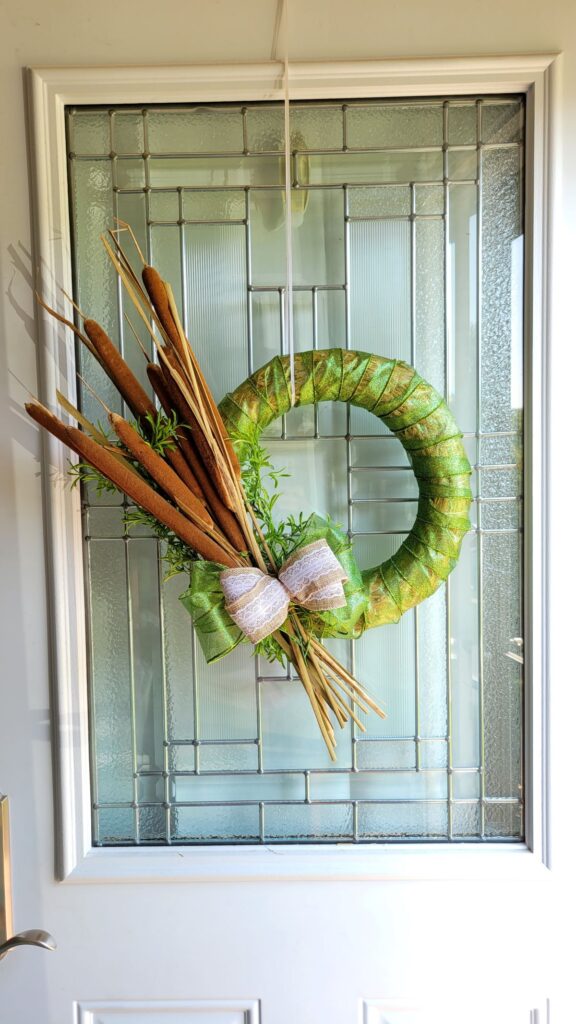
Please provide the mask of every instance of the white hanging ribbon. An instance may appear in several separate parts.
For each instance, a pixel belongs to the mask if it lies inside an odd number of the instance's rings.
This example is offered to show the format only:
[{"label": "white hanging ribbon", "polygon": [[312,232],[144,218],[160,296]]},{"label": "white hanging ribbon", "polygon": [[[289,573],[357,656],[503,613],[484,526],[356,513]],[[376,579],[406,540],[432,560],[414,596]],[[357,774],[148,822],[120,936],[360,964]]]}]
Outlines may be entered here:
[{"label": "white hanging ribbon", "polygon": [[284,101],[284,138],[285,176],[285,242],[286,264],[286,283],[284,309],[284,337],[287,344],[289,358],[291,405],[295,404],[294,345],[293,275],[292,216],[292,198],[291,194],[292,176],[290,118],[289,70],[288,51],[288,0],[282,0],[284,67],[283,81]]}]

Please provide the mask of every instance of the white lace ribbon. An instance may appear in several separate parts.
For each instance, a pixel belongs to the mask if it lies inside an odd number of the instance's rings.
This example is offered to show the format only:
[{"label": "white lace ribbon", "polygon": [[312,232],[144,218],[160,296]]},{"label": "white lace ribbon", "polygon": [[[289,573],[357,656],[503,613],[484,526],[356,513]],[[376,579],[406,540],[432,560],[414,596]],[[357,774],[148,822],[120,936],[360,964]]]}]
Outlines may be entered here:
[{"label": "white lace ribbon", "polygon": [[322,611],[346,606],[346,599],[342,584],[347,580],[347,576],[325,539],[320,539],[295,551],[280,568],[277,579],[254,567],[228,568],[221,573],[220,580],[226,601],[225,607],[230,616],[252,643],[256,643],[272,633],[285,621],[291,601],[308,609]]}]

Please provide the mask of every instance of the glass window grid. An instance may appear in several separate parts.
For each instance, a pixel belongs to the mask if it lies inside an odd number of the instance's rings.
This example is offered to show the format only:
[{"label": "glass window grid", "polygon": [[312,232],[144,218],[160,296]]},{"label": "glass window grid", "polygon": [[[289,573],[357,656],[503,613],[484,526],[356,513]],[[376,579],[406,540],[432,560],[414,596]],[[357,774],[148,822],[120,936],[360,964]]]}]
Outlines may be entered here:
[{"label": "glass window grid", "polygon": [[[492,796],[486,792],[485,735],[482,644],[478,666],[479,704],[479,763],[468,768],[453,764],[450,640],[451,580],[444,589],[446,608],[447,677],[446,682],[447,730],[440,735],[420,735],[419,663],[418,658],[420,608],[414,610],[415,717],[413,734],[360,736],[354,725],[349,734],[351,768],[267,769],[263,758],[262,685],[278,683],[279,676],[258,660],[255,664],[256,734],[253,738],[207,739],[198,734],[180,738],[169,734],[164,654],[162,650],[162,767],[150,769],[136,748],[135,710],[138,682],[130,665],[133,790],[131,801],[98,800],[98,765],[93,765],[94,843],[100,843],[309,842],[397,840],[473,840],[522,838],[522,796]],[[293,187],[305,185],[307,191],[333,189],[344,192],[345,278],[341,284],[296,285],[295,292],[309,293],[312,301],[312,346],[318,348],[318,304],[322,293],[342,292],[346,311],[345,342],[350,348],[350,223],[396,220],[410,224],[411,294],[410,361],[415,363],[415,232],[417,223],[434,220],[443,222],[447,247],[447,194],[451,186],[471,185],[481,194],[483,152],[492,148],[520,149],[521,140],[482,142],[483,99],[442,101],[442,140],[438,146],[351,146],[347,128],[350,110],[373,107],[439,106],[439,101],[294,104],[294,113],[314,107],[341,113],[341,148],[306,149],[307,157],[341,153],[441,152],[443,177],[402,183],[410,189],[410,211],[370,217],[350,213],[350,195],[361,188],[380,187],[381,181],[362,181],[362,185],[318,184],[300,180],[302,160],[296,147],[293,151]],[[281,352],[285,350],[283,331],[284,288],[251,283],[250,220],[249,194],[258,188],[282,191],[282,185],[215,186],[215,191],[245,192],[244,216],[225,219],[186,218],[185,196],[208,191],[207,185],[167,187],[151,186],[150,163],[155,154],[148,140],[148,121],[156,108],[139,110],[109,110],[109,145],[92,152],[74,152],[74,109],[68,112],[71,179],[78,163],[108,160],[112,170],[112,209],[117,217],[120,196],[144,196],[147,248],[150,253],[152,227],[178,227],[184,321],[190,328],[184,275],[186,226],[201,225],[243,225],[246,235],[248,371],[255,369],[252,324],[252,297],[258,294],[277,295]],[[516,525],[498,529],[482,525],[487,512],[499,505],[519,506],[521,494],[483,495],[484,474],[517,473],[517,461],[480,462],[480,448],[486,441],[519,443],[521,430],[485,430],[478,393],[477,430],[464,432],[475,474],[473,516],[479,575],[482,571],[484,538],[488,535],[521,534],[521,512]],[[322,799],[321,786],[327,776],[361,780],[410,772],[447,781],[445,794],[424,799],[370,797]],[[262,793],[245,800],[179,800],[175,794],[179,779],[223,778],[229,775],[267,781],[285,776],[298,781],[298,799],[257,799]],[[406,530],[354,530],[354,509],[365,503],[416,502],[415,497],[354,498],[353,477],[364,472],[408,472],[407,465],[353,466],[352,449],[355,440],[373,440],[375,435],[354,433],[348,406],[344,433],[322,433],[316,406],[310,438],[330,440],[339,437],[345,442],[347,467],[348,529],[350,537],[392,535],[400,538]],[[307,833],[304,821],[294,827],[294,835],[267,831],[267,815],[285,807],[342,809],[323,826],[321,811]],[[229,772],[203,767],[207,753],[230,747],[255,750],[256,766]],[[401,812],[413,809],[430,828],[412,834],[408,823],[382,833],[369,811],[394,806]],[[207,825],[207,835],[188,836],[174,825],[179,812],[195,808],[222,809]],[[451,114],[473,109],[477,140],[453,145],[450,134]],[[241,106],[243,148],[225,152],[227,157],[278,156],[279,148],[248,149],[248,123],[251,111],[263,109],[257,103]],[[117,120],[130,117],[133,129],[140,118],[142,149],[115,152]],[[401,766],[370,768],[358,752],[369,744],[394,748]],[[419,212],[419,186],[440,186],[444,194],[444,212]],[[472,177],[450,178],[450,159],[454,153],[476,153],[477,173]],[[134,188],[118,185],[121,159],[143,163],[142,184]],[[162,195],[177,197],[177,218],[153,218],[150,202]],[[192,748],[193,768],[176,771],[171,765],[172,748]],[[90,505],[90,495],[85,494],[87,564],[90,577],[90,544],[99,542],[89,525],[90,507],[105,510],[107,504]],[[192,642],[192,701],[197,725],[199,701],[195,667],[199,653]],[[223,157],[223,151],[176,152],[177,160]],[[254,810],[231,829],[225,812],[242,808]],[[139,542],[134,534],[122,538],[126,571],[130,571],[130,548]],[[278,441],[302,440],[302,433],[291,434],[284,416]],[[158,602],[162,621],[164,600],[158,549]],[[482,587],[478,588],[478,635],[483,638]],[[445,379],[451,375],[447,322],[445,342]],[[398,444],[394,438],[378,434],[378,441],[387,448]],[[510,99],[489,98],[490,107],[510,105]],[[355,669],[354,645],[349,643],[349,665]],[[481,274],[481,240],[478,232],[478,278]],[[120,335],[124,344],[126,332],[119,314]],[[127,591],[128,620],[132,615],[130,595]],[[340,748],[347,742],[344,734],[339,739]],[[119,311],[124,305],[118,289]]]}]

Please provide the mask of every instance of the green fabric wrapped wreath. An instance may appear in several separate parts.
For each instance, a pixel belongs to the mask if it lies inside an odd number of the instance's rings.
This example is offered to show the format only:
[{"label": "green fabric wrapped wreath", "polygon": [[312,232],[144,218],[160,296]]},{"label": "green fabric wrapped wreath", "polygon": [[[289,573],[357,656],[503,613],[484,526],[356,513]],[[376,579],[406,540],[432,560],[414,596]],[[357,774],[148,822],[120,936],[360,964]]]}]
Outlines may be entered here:
[{"label": "green fabric wrapped wreath", "polygon": [[[470,527],[468,512],[472,497],[469,482],[471,468],[461,440],[461,434],[443,398],[412,367],[401,361],[357,351],[329,349],[295,354],[295,407],[327,401],[348,402],[373,413],[398,437],[407,453],[419,487],[418,511],[411,531],[394,555],[378,566],[361,572],[366,607],[351,635],[358,636],[366,629],[398,621],[403,613],[429,597],[448,576],[457,562],[463,537]],[[275,357],[224,398],[219,407],[241,461],[245,443],[252,443],[271,422],[292,409],[289,361],[287,357]]]}]

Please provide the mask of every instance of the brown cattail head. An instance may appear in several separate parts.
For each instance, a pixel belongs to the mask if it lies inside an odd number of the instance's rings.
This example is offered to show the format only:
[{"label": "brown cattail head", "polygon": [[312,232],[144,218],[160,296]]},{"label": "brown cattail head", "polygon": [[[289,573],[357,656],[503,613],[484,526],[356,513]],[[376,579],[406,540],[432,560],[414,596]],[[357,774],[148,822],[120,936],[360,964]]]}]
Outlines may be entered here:
[{"label": "brown cattail head", "polygon": [[147,444],[134,428],[127,421],[117,414],[111,413],[108,418],[116,434],[133,456],[146,470],[166,495],[175,501],[185,512],[190,510],[194,518],[204,523],[209,527],[213,527],[213,522],[205,507],[160,455]]},{"label": "brown cattail head", "polygon": [[142,279],[149,297],[165,332],[172,344],[180,355],[182,355],[182,340],[171,311],[165,284],[157,270],[150,266],[145,266],[142,272]]},{"label": "brown cattail head", "polygon": [[85,332],[98,354],[101,363],[135,417],[144,421],[147,415],[155,415],[154,405],[108,335],[96,321],[91,319],[85,319],[84,324]]}]

